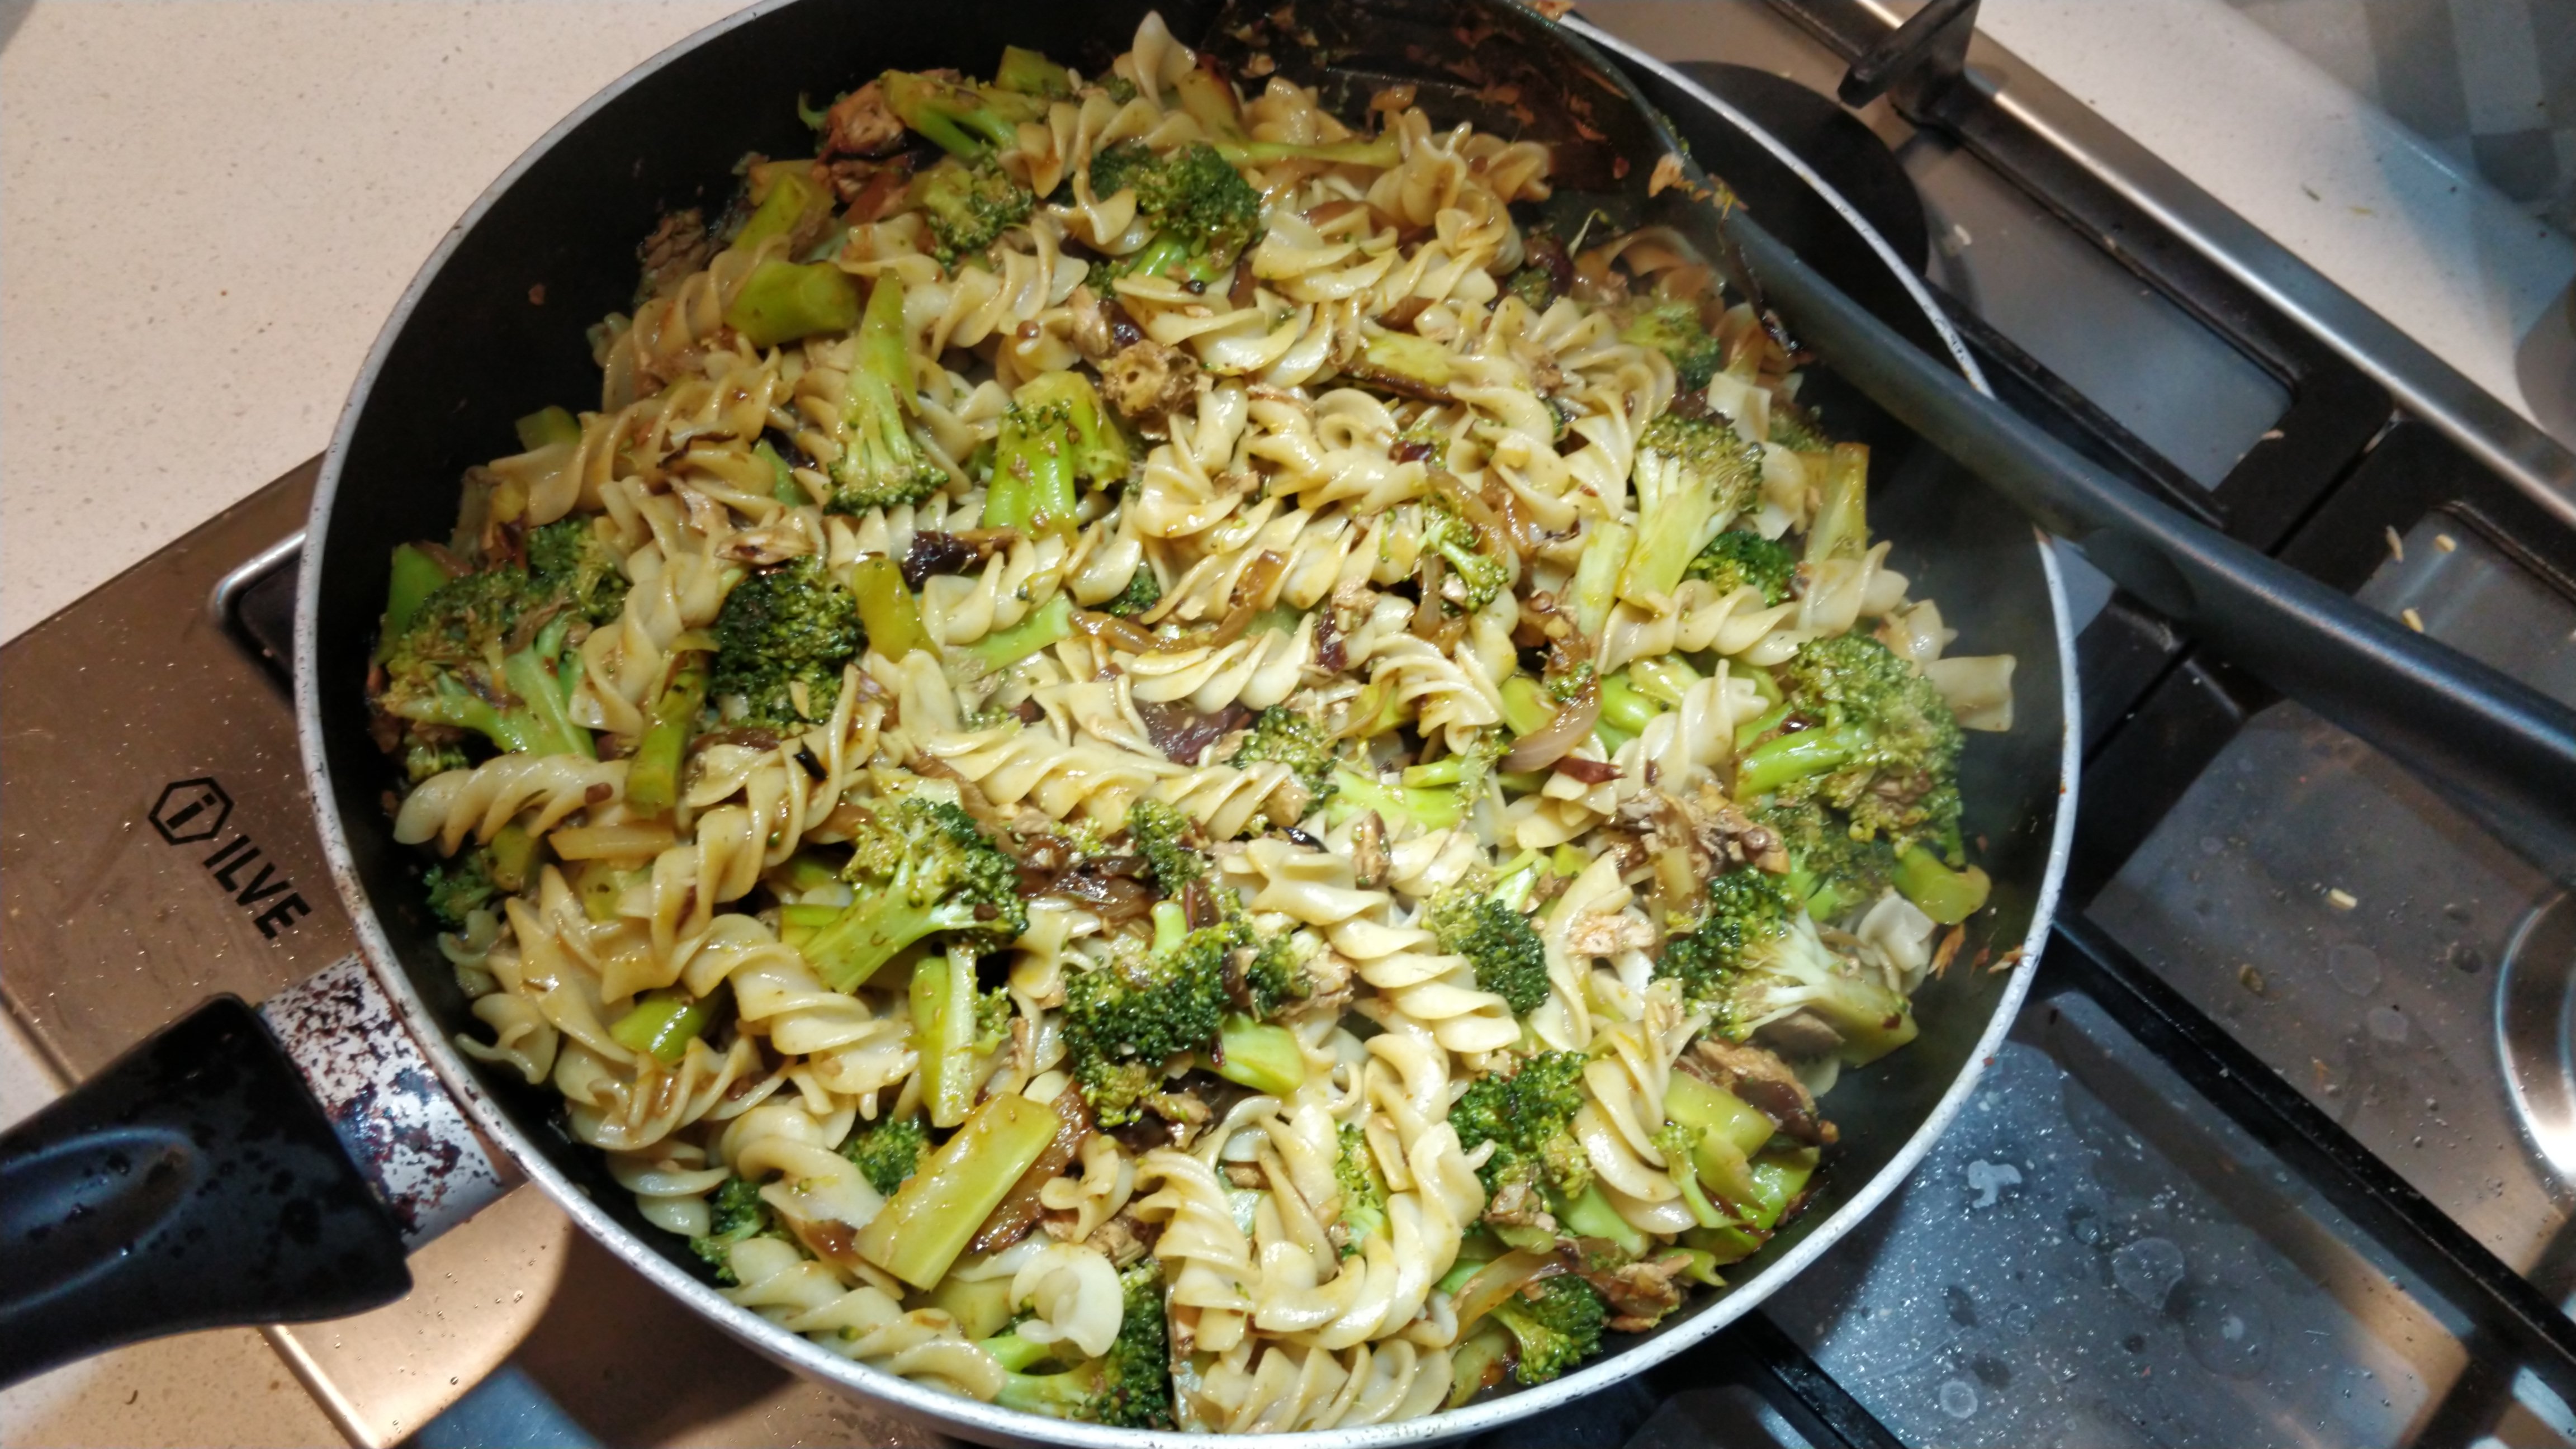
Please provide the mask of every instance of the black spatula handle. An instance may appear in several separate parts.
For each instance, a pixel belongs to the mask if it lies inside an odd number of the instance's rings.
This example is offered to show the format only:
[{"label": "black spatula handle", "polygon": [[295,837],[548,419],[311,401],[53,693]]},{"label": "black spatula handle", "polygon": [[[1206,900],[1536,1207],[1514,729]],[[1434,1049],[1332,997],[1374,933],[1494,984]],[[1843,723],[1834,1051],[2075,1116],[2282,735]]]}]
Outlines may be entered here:
[{"label": "black spatula handle", "polygon": [[2045,528],[2082,544],[2089,561],[2237,665],[2382,750],[2559,881],[2576,882],[2576,711],[2132,489],[1906,342],[1738,210],[1724,223],[1769,302],[1835,371],[1932,444],[1983,478]]},{"label": "black spatula handle", "polygon": [[149,1336],[210,1327],[336,1317],[389,1303],[411,1286],[401,1232],[345,1150],[293,1063],[249,1006],[229,996],[214,998],[0,1137],[0,1383],[14,1382],[85,1355]]}]

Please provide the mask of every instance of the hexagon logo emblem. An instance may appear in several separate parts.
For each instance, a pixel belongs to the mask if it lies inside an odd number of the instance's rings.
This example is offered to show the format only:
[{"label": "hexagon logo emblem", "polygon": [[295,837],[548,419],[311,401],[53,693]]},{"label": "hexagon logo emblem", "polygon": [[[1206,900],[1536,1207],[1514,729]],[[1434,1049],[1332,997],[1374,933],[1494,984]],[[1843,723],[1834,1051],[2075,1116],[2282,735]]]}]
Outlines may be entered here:
[{"label": "hexagon logo emblem", "polygon": [[150,822],[167,843],[175,845],[208,840],[218,833],[227,821],[234,804],[227,792],[210,776],[173,782],[166,786],[149,815]]}]

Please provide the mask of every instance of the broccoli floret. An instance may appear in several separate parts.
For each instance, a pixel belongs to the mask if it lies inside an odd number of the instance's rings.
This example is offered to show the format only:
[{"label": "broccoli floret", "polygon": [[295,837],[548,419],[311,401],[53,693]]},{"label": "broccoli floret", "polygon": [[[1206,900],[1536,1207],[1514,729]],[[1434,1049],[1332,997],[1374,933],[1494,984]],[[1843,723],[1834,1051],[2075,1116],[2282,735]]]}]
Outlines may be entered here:
[{"label": "broccoli floret", "polygon": [[490,875],[488,852],[478,847],[447,861],[435,863],[425,872],[423,882],[429,908],[434,916],[452,930],[465,930],[468,914],[489,904],[497,892]]},{"label": "broccoli floret", "polygon": [[1102,1356],[1053,1373],[1031,1374],[1022,1371],[1052,1361],[1062,1350],[1062,1344],[1036,1345],[1011,1331],[982,1344],[1006,1370],[1004,1383],[994,1402],[1011,1409],[1124,1428],[1165,1429],[1172,1427],[1172,1391],[1161,1265],[1149,1258],[1121,1273],[1122,1315],[1116,1339]]},{"label": "broccoli floret", "polygon": [[1135,851],[1145,857],[1158,892],[1166,898],[1180,897],[1192,883],[1206,880],[1209,867],[1207,855],[1189,843],[1198,837],[1196,822],[1167,803],[1148,798],[1138,800],[1131,806],[1125,827]]},{"label": "broccoli floret", "polygon": [[926,1130],[918,1114],[859,1126],[841,1146],[841,1155],[858,1167],[862,1176],[881,1194],[890,1196],[916,1171],[926,1144]]},{"label": "broccoli floret", "polygon": [[1073,95],[1070,74],[1066,68],[1041,52],[1015,46],[1006,46],[995,73],[994,86],[997,90],[1050,99],[1067,99]]},{"label": "broccoli floret", "polygon": [[1253,1016],[1267,1020],[1291,1004],[1307,999],[1312,993],[1312,978],[1305,963],[1322,948],[1319,940],[1304,931],[1287,931],[1258,942],[1253,958],[1243,968],[1243,995]]},{"label": "broccoli floret", "polygon": [[1444,601],[1461,613],[1477,613],[1511,584],[1511,564],[1484,551],[1479,533],[1461,514],[1446,494],[1433,494],[1422,511],[1424,553],[1435,553],[1449,565],[1449,576],[1441,585]]},{"label": "broccoli floret", "polygon": [[953,266],[957,258],[990,247],[1006,230],[1027,220],[1036,198],[990,158],[966,162],[949,156],[922,173],[911,186],[911,199],[925,216],[934,240],[933,253],[944,266]]},{"label": "broccoli floret", "polygon": [[1773,1021],[1804,1010],[1842,1037],[1841,1056],[1854,1065],[1864,1064],[1911,1040],[1917,1030],[1907,1000],[1874,974],[1824,944],[1813,919],[1782,882],[1759,871],[1739,869],[1711,880],[1699,924],[1668,939],[1654,975],[1678,981],[1689,998],[1714,1010],[1713,1031],[1740,1042]]},{"label": "broccoli floret", "polygon": [[1097,489],[1124,482],[1130,459],[1123,434],[1111,423],[1090,380],[1077,371],[1044,373],[1019,387],[1001,423],[983,521],[985,528],[1015,528],[1028,535],[1072,530],[1082,483]]},{"label": "broccoli floret", "polygon": [[1071,973],[1066,979],[1063,1030],[1075,1077],[1101,1126],[1116,1126],[1135,1119],[1145,1098],[1157,1091],[1163,1063],[1174,1056],[1209,1046],[1233,1004],[1226,982],[1226,962],[1236,948],[1255,944],[1250,926],[1238,915],[1214,925],[1188,931],[1180,905],[1167,900],[1156,905],[1157,944],[1151,951],[1131,951],[1093,969]]},{"label": "broccoli floret", "polygon": [[1126,142],[1103,149],[1088,164],[1093,195],[1105,198],[1133,188],[1139,213],[1155,233],[1145,246],[1114,264],[1116,274],[1160,275],[1178,267],[1185,278],[1207,283],[1227,274],[1261,235],[1261,196],[1215,148],[1205,142],[1192,142],[1163,157],[1138,142]]},{"label": "broccoli floret", "polygon": [[1731,529],[1719,532],[1686,566],[1685,576],[1708,581],[1723,593],[1750,585],[1759,591],[1766,605],[1779,605],[1790,599],[1797,558],[1787,546],[1747,530]]},{"label": "broccoli floret", "polygon": [[531,577],[538,587],[557,593],[592,624],[605,624],[620,614],[628,587],[620,559],[586,517],[572,516],[533,530],[526,537],[526,554]]},{"label": "broccoli floret", "polygon": [[1849,634],[1809,642],[1778,671],[1790,716],[1810,726],[1757,744],[1740,760],[1736,795],[1743,800],[1770,794],[1790,804],[1815,798],[1845,813],[1855,831],[1885,839],[1900,852],[1919,842],[1956,863],[1961,858],[1957,764],[1962,744],[1961,730],[1938,688],[1912,664],[1871,635]]},{"label": "broccoli floret", "polygon": [[887,106],[908,128],[929,139],[956,158],[977,159],[1016,143],[1018,124],[1045,115],[1046,98],[994,87],[983,87],[938,75],[889,70],[878,81]]},{"label": "broccoli floret", "polygon": [[1673,363],[1681,387],[1688,392],[1704,389],[1725,364],[1722,344],[1705,329],[1696,303],[1687,301],[1661,303],[1635,316],[1622,333],[1622,340],[1662,351]]},{"label": "broccoli floret", "polygon": [[856,899],[805,941],[802,950],[826,984],[836,991],[851,991],[911,944],[940,931],[966,934],[988,949],[999,949],[1027,930],[1027,912],[1018,890],[1018,862],[989,840],[958,805],[916,797],[904,800],[863,823],[852,838],[853,855],[843,874],[856,888]]},{"label": "broccoli floret", "polygon": [[[591,735],[571,720],[568,706],[582,667],[567,638],[578,614],[566,596],[522,568],[507,564],[447,581],[430,592],[380,648],[381,685],[374,697],[378,710],[416,725],[439,725],[479,733],[507,753],[593,755]],[[415,731],[404,743],[425,743]]]},{"label": "broccoli floret", "polygon": [[1162,600],[1163,588],[1152,568],[1140,562],[1135,569],[1127,585],[1118,595],[1099,606],[1102,611],[1118,617],[1134,618],[1148,611]]},{"label": "broccoli floret", "polygon": [[709,680],[709,695],[724,703],[724,717],[758,725],[793,727],[830,718],[838,697],[844,668],[864,643],[854,598],[833,579],[818,558],[810,555],[750,575],[729,592],[714,624],[716,650]]},{"label": "broccoli floret", "polygon": [[876,509],[920,502],[947,484],[947,473],[930,459],[905,420],[916,391],[903,320],[904,286],[890,270],[876,279],[857,333],[855,359],[847,375],[841,450],[828,469],[835,489],[828,505],[831,512],[857,515]]},{"label": "broccoli floret", "polygon": [[1284,705],[1272,705],[1261,712],[1231,760],[1237,767],[1272,761],[1288,766],[1307,795],[1307,810],[1329,799],[1337,787],[1332,741],[1314,720]]},{"label": "broccoli floret", "polygon": [[1516,1181],[1547,1190],[1561,1200],[1580,1194],[1592,1179],[1587,1154],[1571,1132],[1571,1121],[1583,1103],[1582,1074],[1587,1058],[1579,1051],[1559,1051],[1532,1056],[1509,1076],[1485,1075],[1474,1081],[1451,1108],[1448,1118],[1466,1151],[1490,1141],[1496,1148],[1478,1172],[1490,1196]]},{"label": "broccoli floret", "polygon": [[690,1239],[691,1251],[714,1268],[717,1282],[731,1287],[737,1281],[730,1266],[730,1251],[735,1243],[775,1231],[771,1210],[761,1198],[757,1184],[738,1176],[729,1177],[711,1197],[712,1224],[709,1233]]},{"label": "broccoli floret", "polygon": [[1599,1352],[1607,1318],[1607,1305],[1599,1292],[1579,1276],[1559,1275],[1525,1287],[1493,1308],[1490,1314],[1512,1334],[1519,1348],[1513,1377],[1524,1386],[1550,1382]]},{"label": "broccoli floret", "polygon": [[1854,838],[1849,821],[1814,800],[1776,803],[1755,810],[1755,818],[1778,833],[1792,863],[1784,883],[1793,896],[1803,900],[1810,915],[1820,921],[1833,921],[1860,904],[1876,899],[1893,880],[1896,853],[1885,841],[1872,837]]},{"label": "broccoli floret", "polygon": [[1821,452],[1827,450],[1833,445],[1817,426],[1813,416],[1794,403],[1774,397],[1769,409],[1769,442],[1799,452]]},{"label": "broccoli floret", "polygon": [[438,774],[451,770],[467,768],[473,761],[461,746],[451,742],[430,741],[413,738],[404,747],[403,761],[406,784],[416,785]]},{"label": "broccoli floret", "polygon": [[1344,1230],[1341,1252],[1346,1257],[1358,1253],[1365,1241],[1385,1226],[1387,1188],[1370,1155],[1364,1130],[1356,1123],[1342,1123],[1338,1130],[1339,1150],[1336,1165],[1336,1180],[1341,1196],[1339,1222]]},{"label": "broccoli floret", "polygon": [[1444,952],[1466,958],[1472,968],[1478,987],[1501,997],[1516,1015],[1527,1015],[1547,1000],[1551,989],[1544,945],[1520,909],[1513,904],[1478,890],[1460,887],[1436,903],[1428,922]]},{"label": "broccoli floret", "polygon": [[1684,418],[1665,413],[1649,424],[1640,439],[1632,474],[1637,493],[1638,540],[1617,585],[1621,597],[1644,602],[1670,595],[1692,560],[1730,520],[1757,496],[1761,481],[1759,448],[1743,442],[1726,422],[1715,417]]}]

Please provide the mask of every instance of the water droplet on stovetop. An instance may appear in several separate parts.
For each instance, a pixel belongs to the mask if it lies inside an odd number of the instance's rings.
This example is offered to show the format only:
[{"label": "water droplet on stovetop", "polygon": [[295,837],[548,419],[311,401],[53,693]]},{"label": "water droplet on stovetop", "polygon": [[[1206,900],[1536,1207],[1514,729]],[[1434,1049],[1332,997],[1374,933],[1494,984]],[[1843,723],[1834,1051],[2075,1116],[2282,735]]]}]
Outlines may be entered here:
[{"label": "water droplet on stovetop", "polygon": [[2222,1297],[2193,1302],[2185,1315],[2185,1344],[2194,1358],[2211,1371],[2230,1377],[2248,1377],[2259,1371],[2267,1358],[2272,1332],[2268,1315],[2259,1303],[2251,1299]]},{"label": "water droplet on stovetop", "polygon": [[2117,1249],[2112,1256],[2113,1279],[2124,1292],[2152,1310],[2161,1310],[2169,1296],[2186,1274],[2186,1263],[2181,1248],[2163,1237],[2145,1237]]},{"label": "water droplet on stovetop", "polygon": [[1943,1413],[1956,1420],[1966,1420],[1975,1414],[1979,1406],[1979,1397],[1974,1386],[1964,1380],[1953,1378],[1942,1383],[1938,1391],[1938,1403]]},{"label": "water droplet on stovetop", "polygon": [[2328,952],[2326,965],[2328,977],[2337,988],[2353,996],[2367,996],[2379,987],[2385,971],[2380,960],[2370,948],[2354,943],[2344,943],[2332,947]]},{"label": "water droplet on stovetop", "polygon": [[2404,1013],[2393,1005],[2381,1005],[2370,1009],[2364,1016],[2365,1026],[2373,1037],[2383,1042],[2394,1044],[2405,1043],[2410,1033],[2410,1024]]}]

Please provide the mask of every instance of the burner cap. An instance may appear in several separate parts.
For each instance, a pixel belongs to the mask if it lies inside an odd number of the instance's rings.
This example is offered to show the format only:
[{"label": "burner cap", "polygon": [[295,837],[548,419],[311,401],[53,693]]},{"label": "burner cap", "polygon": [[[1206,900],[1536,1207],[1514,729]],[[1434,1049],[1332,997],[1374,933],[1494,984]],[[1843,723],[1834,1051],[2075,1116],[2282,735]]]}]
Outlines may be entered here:
[{"label": "burner cap", "polygon": [[2563,893],[2535,908],[2517,927],[2506,949],[2497,987],[2498,1046],[2513,1106],[2540,1155],[2563,1180],[2576,1181],[2576,901]]}]

